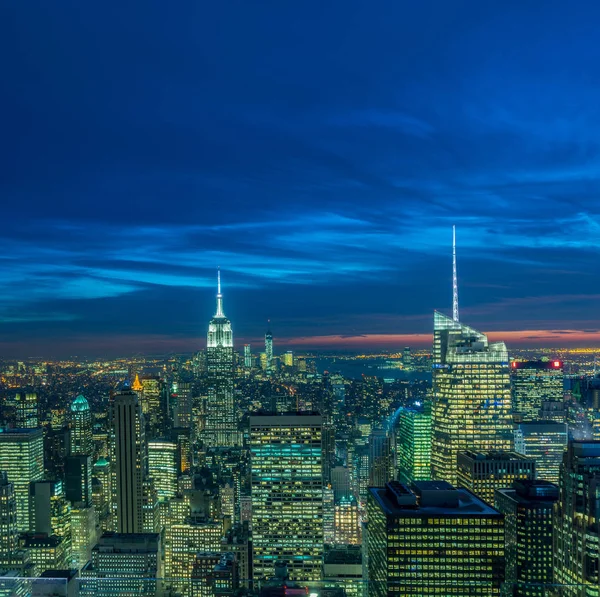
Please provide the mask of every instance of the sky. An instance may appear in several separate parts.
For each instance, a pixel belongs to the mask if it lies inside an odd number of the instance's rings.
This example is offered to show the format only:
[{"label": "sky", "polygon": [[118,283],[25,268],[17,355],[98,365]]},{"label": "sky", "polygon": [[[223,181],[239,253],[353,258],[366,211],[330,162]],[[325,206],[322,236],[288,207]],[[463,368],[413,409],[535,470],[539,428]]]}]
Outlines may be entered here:
[{"label": "sky", "polygon": [[102,355],[190,351],[204,348],[207,324],[214,311],[216,267],[222,270],[225,313],[232,321],[236,346],[250,342],[258,349],[270,318],[276,349],[364,349],[430,345],[434,309],[451,312],[451,237],[456,224],[461,321],[513,346],[600,345],[599,303],[600,191],[600,2],[538,1],[384,0],[176,2],[100,2],[3,2],[0,7],[2,70],[0,151],[0,357]]}]

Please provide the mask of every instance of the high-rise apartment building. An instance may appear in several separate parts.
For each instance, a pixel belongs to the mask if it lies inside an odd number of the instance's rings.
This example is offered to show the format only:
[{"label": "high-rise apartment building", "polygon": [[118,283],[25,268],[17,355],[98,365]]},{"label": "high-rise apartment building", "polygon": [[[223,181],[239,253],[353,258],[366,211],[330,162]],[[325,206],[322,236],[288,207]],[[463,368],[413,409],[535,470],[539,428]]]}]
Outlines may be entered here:
[{"label": "high-rise apartment building", "polygon": [[401,482],[409,484],[417,480],[431,480],[431,406],[428,402],[423,405],[401,409],[398,416],[396,430],[396,457],[398,472],[398,478]]},{"label": "high-rise apartment building", "polygon": [[289,413],[284,415],[266,414],[250,416],[250,435],[252,511],[253,557],[254,579],[265,579],[273,576],[275,562],[279,559],[287,559],[289,575],[292,580],[320,580],[323,551],[323,491],[322,468],[322,416],[315,414]]},{"label": "high-rise apartment building", "polygon": [[546,597],[553,581],[553,554],[552,550],[553,530],[552,518],[553,508],[559,496],[558,487],[551,482],[540,480],[520,480],[515,482],[511,488],[497,489],[495,495],[495,507],[505,516],[506,560],[505,583],[506,593],[515,597]]},{"label": "high-rise apartment building", "polygon": [[368,538],[367,542],[368,592],[370,596],[381,597],[392,595],[414,596],[439,595],[499,595],[504,573],[504,523],[502,514],[463,488],[456,489],[445,481],[415,481],[411,490],[398,482],[390,482],[383,488],[370,488],[368,500]]},{"label": "high-rise apartment building", "polygon": [[230,320],[224,316],[219,271],[218,280],[217,305],[216,312],[209,325],[207,339],[207,358],[208,392],[206,403],[206,419],[204,433],[204,438],[208,447],[214,448],[235,446],[239,444],[239,437],[234,396],[234,359],[232,329]]},{"label": "high-rise apartment building", "polygon": [[514,412],[521,416],[523,421],[534,421],[539,419],[543,401],[559,402],[563,400],[563,363],[559,360],[540,360],[538,361],[512,361],[510,370],[513,389],[513,406]]},{"label": "high-rise apartment building", "polygon": [[514,429],[515,451],[536,461],[537,478],[555,483],[559,482],[559,473],[564,453],[567,448],[568,438],[568,428],[566,423],[547,421],[533,421],[517,424]]},{"label": "high-rise apartment building", "polygon": [[536,479],[536,469],[534,460],[515,452],[496,452],[478,453],[471,451],[467,451],[458,453],[458,461],[457,482],[459,486],[464,487],[489,504],[494,505],[495,490],[500,488],[511,487],[514,481],[521,479],[532,480]]},{"label": "high-rise apartment building", "polygon": [[147,471],[147,459],[144,421],[137,394],[129,390],[123,390],[120,394],[116,395],[112,404],[114,423],[115,459],[114,463],[116,480],[116,515],[117,529],[119,533],[141,533],[143,529],[143,509],[144,497],[143,484]]},{"label": "high-rise apartment building", "polygon": [[472,450],[478,452],[513,450],[513,427],[511,411],[511,394],[508,353],[504,342],[490,343],[485,335],[437,312],[434,317],[433,387],[434,395],[432,415],[432,478],[457,483],[457,456],[459,451]]},{"label": "high-rise apartment building", "polygon": [[93,422],[89,404],[83,395],[79,395],[73,402],[71,406],[70,435],[70,455],[93,455],[94,448],[93,443]]},{"label": "high-rise apartment building", "polygon": [[559,482],[559,498],[554,511],[554,583],[561,585],[561,597],[588,597],[597,593],[600,582],[600,530],[597,523],[599,504],[598,493],[600,485],[600,442],[571,441],[565,454]]},{"label": "high-rise apartment building", "polygon": [[43,446],[43,438],[42,429],[6,429],[0,432],[0,471],[5,471],[8,477],[8,481],[13,484],[17,508],[17,524],[19,532],[27,532],[32,528],[33,520],[33,513],[30,494],[30,483],[41,480],[44,475]]}]

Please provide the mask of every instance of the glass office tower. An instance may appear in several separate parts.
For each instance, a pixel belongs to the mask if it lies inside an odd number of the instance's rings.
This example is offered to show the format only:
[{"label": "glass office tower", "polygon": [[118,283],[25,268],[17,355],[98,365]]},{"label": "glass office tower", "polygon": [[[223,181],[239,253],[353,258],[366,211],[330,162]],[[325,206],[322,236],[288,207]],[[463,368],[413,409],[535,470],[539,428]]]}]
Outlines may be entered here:
[{"label": "glass office tower", "polygon": [[434,318],[433,388],[434,392],[432,430],[432,478],[457,483],[457,453],[468,449],[479,452],[512,450],[513,445],[513,428],[511,410],[511,394],[508,355],[505,343],[489,343],[485,335],[436,311]]}]

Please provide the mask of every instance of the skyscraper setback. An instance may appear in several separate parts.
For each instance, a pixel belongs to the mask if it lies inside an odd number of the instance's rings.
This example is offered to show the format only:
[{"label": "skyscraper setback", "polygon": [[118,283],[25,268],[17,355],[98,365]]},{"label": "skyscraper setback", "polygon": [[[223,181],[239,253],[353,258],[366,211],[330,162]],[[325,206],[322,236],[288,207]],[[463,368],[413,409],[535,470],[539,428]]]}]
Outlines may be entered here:
[{"label": "skyscraper setback", "polygon": [[234,358],[232,329],[230,320],[226,318],[223,309],[223,298],[221,292],[220,269],[218,275],[217,302],[216,312],[209,325],[207,339],[207,358],[208,392],[206,407],[206,420],[204,434],[204,438],[208,447],[214,448],[235,446],[239,444],[234,397]]}]

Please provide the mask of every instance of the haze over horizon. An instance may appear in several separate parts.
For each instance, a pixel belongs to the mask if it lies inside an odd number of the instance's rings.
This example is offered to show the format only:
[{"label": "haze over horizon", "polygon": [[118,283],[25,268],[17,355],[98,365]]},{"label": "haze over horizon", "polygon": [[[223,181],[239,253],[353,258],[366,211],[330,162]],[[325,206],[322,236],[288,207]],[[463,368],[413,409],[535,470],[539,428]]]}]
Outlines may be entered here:
[{"label": "haze over horizon", "polygon": [[600,346],[598,252],[600,244],[599,160],[600,152],[600,54],[596,26],[600,4],[582,1],[576,11],[560,2],[533,3],[423,2],[418,5],[384,0],[376,10],[362,2],[305,3],[299,7],[275,2],[202,4],[184,0],[172,11],[150,2],[142,12],[137,1],[97,6],[68,2],[65,10],[46,2],[7,3],[0,8],[4,29],[0,47],[9,60],[4,69],[2,169],[3,229],[0,235],[0,357],[99,355],[192,351],[204,347],[207,324],[214,311],[215,267],[222,267],[225,314],[232,320],[235,346],[261,342],[270,318],[277,348],[350,350],[430,346],[434,310],[451,311],[451,227],[456,224],[461,321],[510,346]]}]

